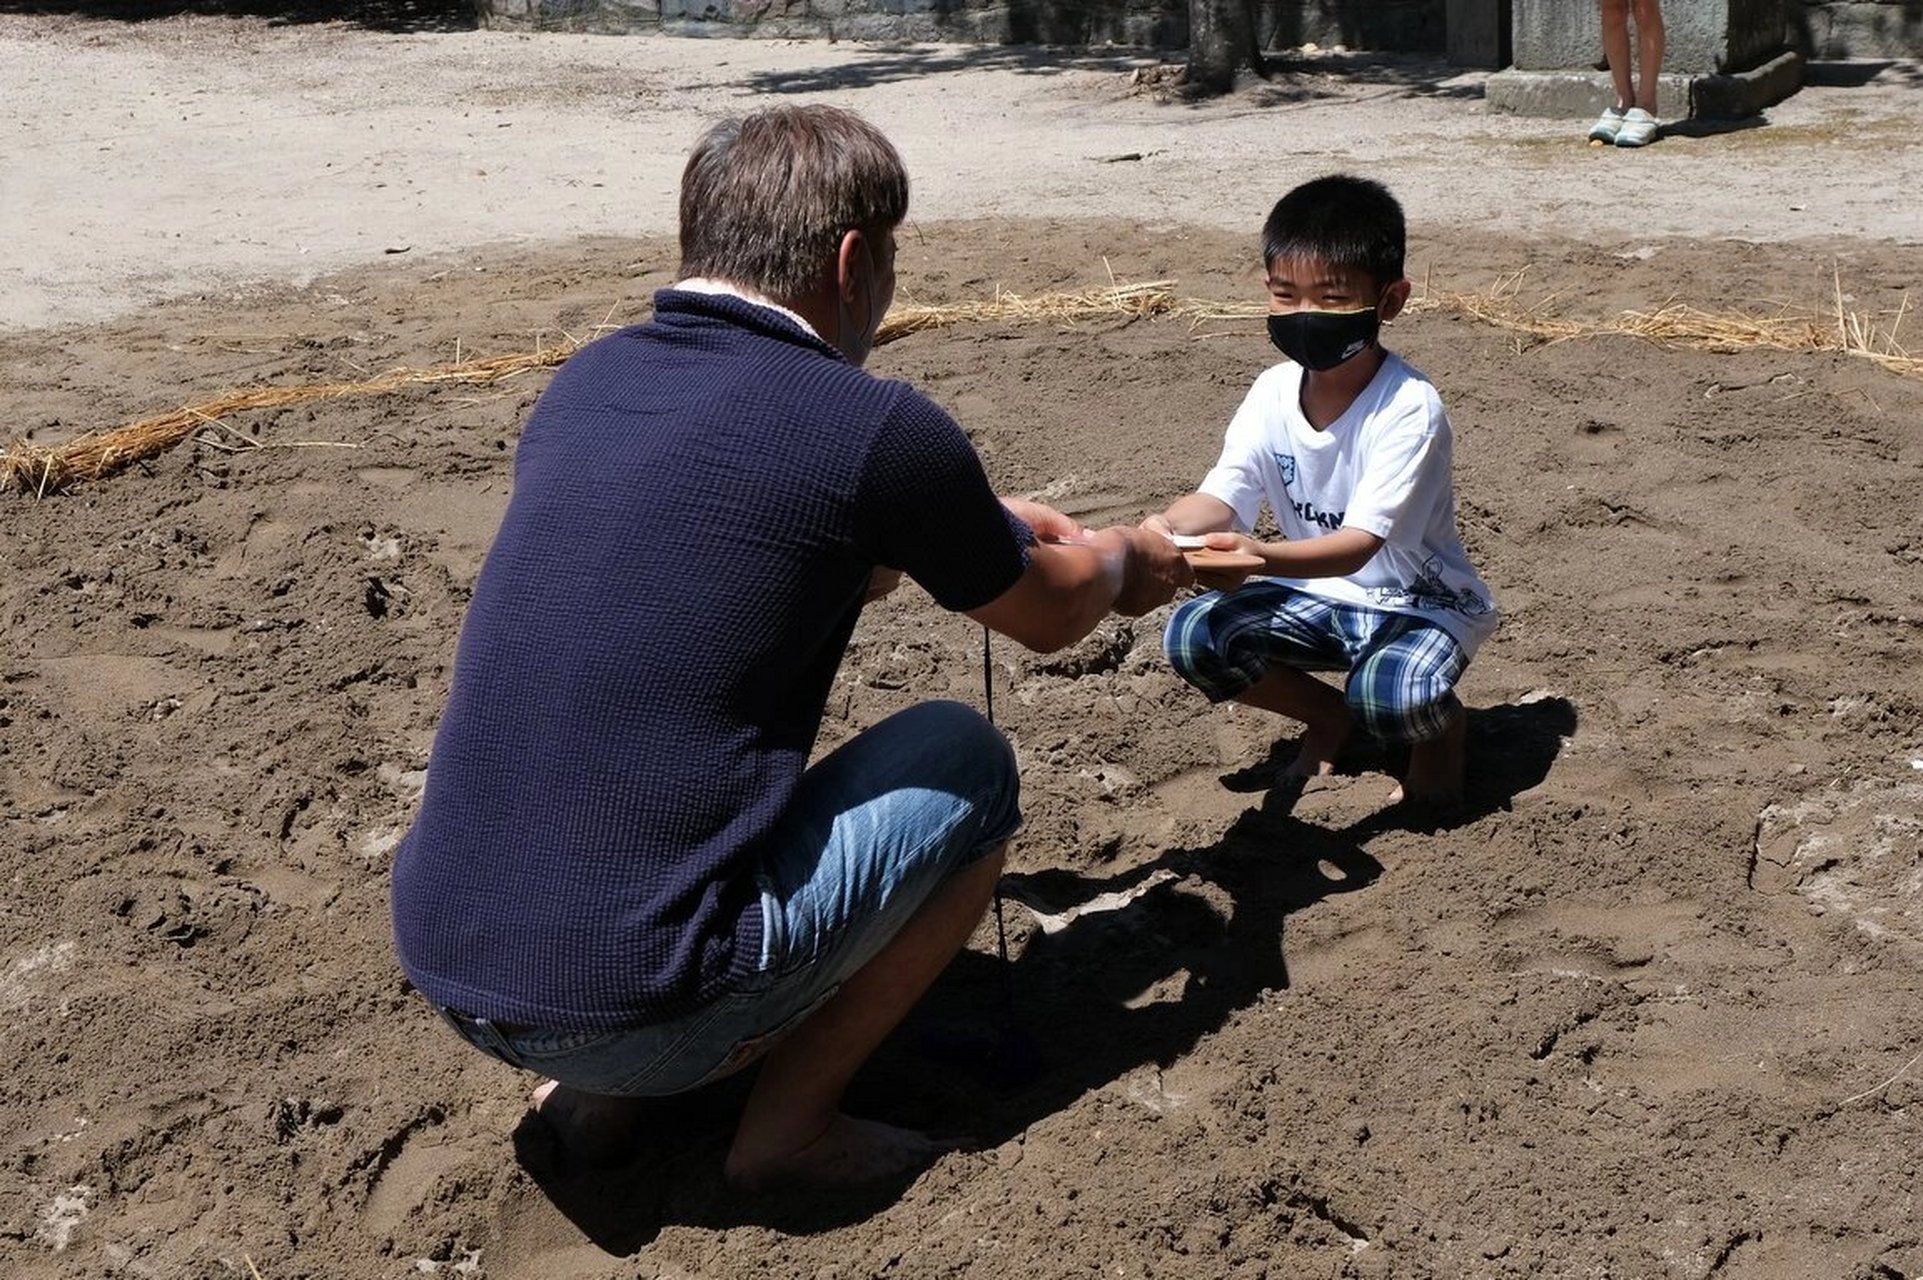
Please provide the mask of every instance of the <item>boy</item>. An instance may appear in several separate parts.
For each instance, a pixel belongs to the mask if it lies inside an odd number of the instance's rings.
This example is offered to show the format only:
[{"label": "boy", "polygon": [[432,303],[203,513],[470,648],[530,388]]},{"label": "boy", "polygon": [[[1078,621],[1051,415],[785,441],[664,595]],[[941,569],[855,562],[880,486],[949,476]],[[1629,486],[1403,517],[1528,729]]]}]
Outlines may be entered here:
[{"label": "boy", "polygon": [[[1405,227],[1400,204],[1377,182],[1336,174],[1298,186],[1274,206],[1263,232],[1271,341],[1290,359],[1260,374],[1228,428],[1221,457],[1198,489],[1143,524],[1166,534],[1207,534],[1207,546],[1259,555],[1258,578],[1192,599],[1174,612],[1165,635],[1165,650],[1176,672],[1217,702],[1231,698],[1302,721],[1305,726],[1297,757],[1284,776],[1296,784],[1330,772],[1356,727],[1387,743],[1410,746],[1408,771],[1390,799],[1448,806],[1461,800],[1465,714],[1452,690],[1477,646],[1493,629],[1498,614],[1457,537],[1451,477],[1451,430],[1433,385],[1377,342],[1379,325],[1400,313],[1412,288],[1403,274]],[[1283,539],[1264,544],[1245,533],[1267,500]],[[1341,692],[1307,674],[1310,670],[1347,673]]]}]

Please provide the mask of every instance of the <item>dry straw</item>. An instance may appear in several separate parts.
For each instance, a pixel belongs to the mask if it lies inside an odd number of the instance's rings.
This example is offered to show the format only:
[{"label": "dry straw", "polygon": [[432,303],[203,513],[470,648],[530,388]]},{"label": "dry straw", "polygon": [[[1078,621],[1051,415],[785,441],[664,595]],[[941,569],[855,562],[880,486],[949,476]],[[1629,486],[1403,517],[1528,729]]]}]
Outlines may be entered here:
[{"label": "dry straw", "polygon": [[106,478],[129,466],[156,457],[209,426],[223,426],[228,415],[356,395],[378,395],[421,384],[492,384],[532,370],[554,367],[565,361],[581,344],[571,341],[530,353],[519,353],[425,368],[402,367],[365,381],[258,387],[231,392],[211,400],[146,418],[109,431],[84,435],[62,445],[43,449],[16,442],[0,455],[0,492],[8,489],[43,497],[77,483]]},{"label": "dry straw", "polygon": [[[1527,302],[1521,297],[1525,272],[1514,272],[1477,292],[1450,292],[1426,286],[1408,310],[1459,314],[1518,335],[1519,345],[1537,345],[1605,335],[1631,336],[1663,344],[1719,352],[1759,348],[1801,352],[1835,352],[1869,359],[1902,376],[1923,377],[1923,358],[1912,357],[1897,344],[1897,333],[1907,313],[1907,296],[1887,328],[1845,309],[1838,279],[1834,316],[1782,309],[1769,313],[1712,312],[1673,300],[1651,311],[1631,311],[1594,323],[1553,314],[1554,295]],[[572,339],[550,348],[425,368],[399,368],[367,381],[250,388],[46,449],[16,442],[0,455],[0,488],[44,497],[76,483],[102,479],[165,451],[233,414],[348,396],[386,394],[411,385],[492,383],[564,362],[582,344]],[[1193,325],[1258,318],[1266,309],[1262,303],[1228,303],[1179,297],[1168,280],[1024,296],[999,290],[990,299],[943,305],[906,305],[893,310],[879,330],[877,344],[886,344],[917,333],[975,323],[1074,325],[1105,320],[1182,319]]]},{"label": "dry straw", "polygon": [[1768,313],[1714,312],[1672,300],[1650,311],[1631,310],[1598,322],[1583,322],[1552,314],[1553,295],[1526,305],[1519,299],[1524,273],[1516,271],[1477,294],[1428,289],[1410,303],[1410,312],[1432,310],[1462,314],[1542,344],[1607,335],[1629,336],[1661,344],[1724,353],[1761,348],[1806,353],[1832,352],[1869,359],[1900,375],[1923,378],[1923,357],[1911,356],[1896,340],[1909,308],[1906,294],[1887,327],[1845,308],[1840,277],[1835,280],[1834,313],[1828,316],[1784,306]]},{"label": "dry straw", "polygon": [[877,333],[876,345],[884,345],[916,333],[971,323],[1027,323],[1072,324],[1107,319],[1128,320],[1186,314],[1185,309],[1206,305],[1176,297],[1168,280],[1069,292],[1057,292],[1026,296],[998,289],[991,299],[943,305],[905,305],[892,308]]}]

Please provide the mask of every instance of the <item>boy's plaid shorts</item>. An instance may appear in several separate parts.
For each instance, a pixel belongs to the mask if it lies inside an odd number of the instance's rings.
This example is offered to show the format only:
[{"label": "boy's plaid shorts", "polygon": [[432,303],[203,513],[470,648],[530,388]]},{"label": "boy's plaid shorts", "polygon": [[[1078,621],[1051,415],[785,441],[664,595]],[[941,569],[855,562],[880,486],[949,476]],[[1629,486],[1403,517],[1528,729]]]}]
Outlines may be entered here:
[{"label": "boy's plaid shorts", "polygon": [[1255,580],[1232,592],[1210,592],[1182,604],[1171,618],[1164,635],[1164,650],[1175,671],[1215,703],[1237,697],[1277,665],[1308,671],[1347,671],[1346,697],[1359,727],[1385,742],[1406,744],[1428,740],[1441,734],[1458,705],[1452,689],[1469,662],[1462,645],[1442,627],[1421,617],[1337,603],[1270,580]]}]

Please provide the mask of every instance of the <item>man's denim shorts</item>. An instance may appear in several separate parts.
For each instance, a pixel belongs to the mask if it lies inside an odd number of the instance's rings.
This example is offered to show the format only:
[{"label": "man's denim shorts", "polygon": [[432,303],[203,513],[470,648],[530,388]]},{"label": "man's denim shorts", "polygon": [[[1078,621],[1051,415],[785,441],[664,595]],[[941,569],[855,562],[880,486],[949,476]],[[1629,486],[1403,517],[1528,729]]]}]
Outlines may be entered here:
[{"label": "man's denim shorts", "polygon": [[444,1010],[457,1033],[492,1056],[587,1092],[623,1096],[667,1096],[719,1079],[751,1062],[835,994],[843,982],[871,959],[946,880],[1007,840],[1020,825],[1018,774],[1012,750],[1004,738],[976,712],[960,703],[936,701],[903,710],[844,744],[807,771],[781,824],[771,836],[758,873],[764,924],[763,954],[753,982],[671,1023],[617,1032],[571,1032],[507,1027]]}]

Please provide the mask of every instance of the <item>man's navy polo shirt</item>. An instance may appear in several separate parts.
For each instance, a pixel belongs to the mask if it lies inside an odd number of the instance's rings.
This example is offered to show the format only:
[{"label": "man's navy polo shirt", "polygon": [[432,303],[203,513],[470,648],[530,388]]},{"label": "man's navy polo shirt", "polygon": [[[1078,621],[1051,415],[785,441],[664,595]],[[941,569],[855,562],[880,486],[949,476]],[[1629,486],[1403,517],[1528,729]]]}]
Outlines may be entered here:
[{"label": "man's navy polo shirt", "polygon": [[586,1031],[645,1025],[700,1007],[756,971],[762,949],[755,846],[782,813],[806,764],[872,568],[897,566],[951,611],[989,603],[1020,578],[1032,533],[1000,505],[965,434],[939,407],[903,383],[873,378],[780,313],[731,297],[662,290],[652,321],[602,338],[568,360],[535,407],[518,448],[513,496],[474,589],[419,816],[397,854],[392,886],[397,947],[408,976],[432,1001],[501,1022]]}]

